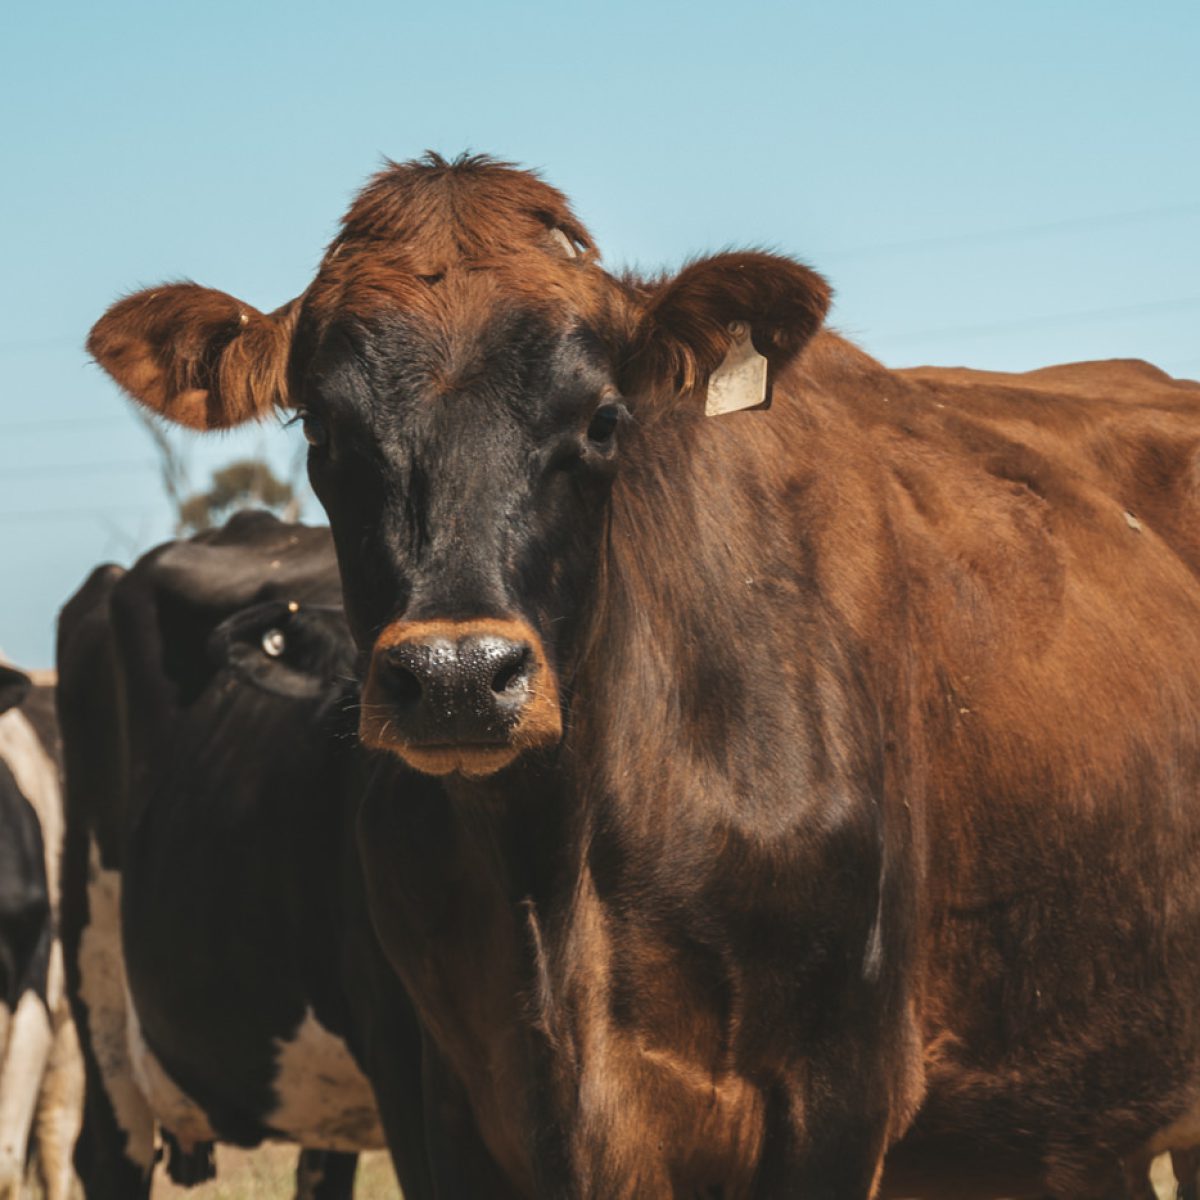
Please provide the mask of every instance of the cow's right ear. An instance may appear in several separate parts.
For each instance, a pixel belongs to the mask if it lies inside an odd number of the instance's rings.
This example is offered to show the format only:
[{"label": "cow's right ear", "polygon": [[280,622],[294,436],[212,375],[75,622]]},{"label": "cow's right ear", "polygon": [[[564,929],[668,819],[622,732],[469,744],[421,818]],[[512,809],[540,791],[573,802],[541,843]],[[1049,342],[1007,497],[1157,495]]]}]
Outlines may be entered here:
[{"label": "cow's right ear", "polygon": [[4,665],[0,665],[0,714],[18,706],[24,701],[32,686],[30,678],[22,672]]},{"label": "cow's right ear", "polygon": [[132,398],[171,421],[198,430],[227,428],[268,415],[275,407],[287,406],[287,364],[298,305],[296,300],[266,315],[224,293],[185,282],[135,293],[112,306],[92,329],[87,342],[88,352]]}]

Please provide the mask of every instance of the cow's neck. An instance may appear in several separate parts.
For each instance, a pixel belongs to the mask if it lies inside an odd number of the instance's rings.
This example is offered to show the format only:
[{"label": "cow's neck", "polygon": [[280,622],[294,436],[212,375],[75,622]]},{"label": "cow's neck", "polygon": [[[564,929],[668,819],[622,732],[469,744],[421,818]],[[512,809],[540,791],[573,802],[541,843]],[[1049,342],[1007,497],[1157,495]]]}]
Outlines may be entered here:
[{"label": "cow's neck", "polygon": [[455,1077],[486,1147],[510,1181],[526,1194],[532,1191],[533,1164],[527,1133],[531,1123],[525,1111],[529,1026],[527,1001],[531,962],[525,913],[536,909],[555,859],[545,847],[556,839],[546,825],[562,807],[545,802],[546,776],[519,766],[506,773],[506,783],[431,780],[385,763],[362,805],[358,826],[370,908],[384,949],[404,983],[450,1074]]},{"label": "cow's neck", "polygon": [[[479,783],[431,783],[394,833],[410,861],[382,883],[378,911],[411,914],[396,923],[397,959],[423,1017],[468,1088],[486,1141],[515,1178],[530,1171],[529,1129],[600,1124],[601,1135],[576,1144],[668,1146],[640,1183],[646,1195],[669,1185],[652,1172],[673,1159],[699,1188],[733,1162],[753,1163],[762,1135],[763,1097],[745,1070],[784,1024],[802,1032],[828,1018],[812,1008],[814,997],[851,993],[874,967],[868,962],[881,906],[878,793],[887,770],[878,729],[858,727],[872,707],[859,702],[868,683],[857,637],[817,588],[816,537],[802,519],[810,471],[800,444],[793,460],[779,454],[770,425],[717,428],[683,423],[643,472],[617,481],[600,566],[580,636],[567,738],[559,754]],[[538,1083],[522,1113],[504,1082],[532,1061]],[[618,1089],[620,1103],[588,1092],[587,1079],[602,1076]],[[598,1180],[604,1165],[579,1168]]]},{"label": "cow's neck", "polygon": [[[877,684],[860,638],[819,583],[825,534],[809,518],[809,489],[822,485],[820,414],[783,395],[773,419],[742,413],[722,425],[683,420],[646,470],[617,481],[587,655],[575,680],[568,746],[569,796],[581,815],[572,892],[545,921],[542,1019],[553,1028],[560,1112],[599,1129],[578,1144],[606,1148],[610,1163],[654,1143],[690,1188],[702,1192],[740,1165],[749,1179],[764,1132],[762,1081],[778,1069],[779,1030],[789,1029],[798,1063],[828,1016],[818,998],[843,997],[842,1022],[880,986],[901,990],[891,965],[876,962],[883,897],[881,792],[887,772],[880,710],[866,695]],[[665,1182],[649,1174],[640,1179],[640,1195],[664,1191]],[[585,1085],[589,1072],[612,1089],[596,1095]],[[602,1179],[604,1164],[591,1163],[579,1173]]]}]

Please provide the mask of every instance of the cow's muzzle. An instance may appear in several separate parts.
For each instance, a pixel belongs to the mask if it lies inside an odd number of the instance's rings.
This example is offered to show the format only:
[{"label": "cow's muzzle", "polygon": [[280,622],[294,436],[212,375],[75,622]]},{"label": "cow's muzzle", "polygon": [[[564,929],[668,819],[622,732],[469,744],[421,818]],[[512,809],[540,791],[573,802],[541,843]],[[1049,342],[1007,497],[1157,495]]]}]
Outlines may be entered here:
[{"label": "cow's muzzle", "polygon": [[563,733],[556,683],[537,634],[521,620],[482,620],[399,622],[387,627],[376,641],[363,695],[359,734],[364,745],[393,752],[419,771],[434,775],[458,773],[474,777],[487,776],[514,761],[524,750],[555,744]]}]

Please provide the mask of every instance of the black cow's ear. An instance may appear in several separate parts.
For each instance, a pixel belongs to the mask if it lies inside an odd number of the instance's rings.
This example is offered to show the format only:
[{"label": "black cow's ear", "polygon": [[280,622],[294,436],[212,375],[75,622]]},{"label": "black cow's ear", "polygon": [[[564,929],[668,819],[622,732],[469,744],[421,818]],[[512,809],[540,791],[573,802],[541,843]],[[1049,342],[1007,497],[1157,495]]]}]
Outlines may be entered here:
[{"label": "black cow's ear", "polygon": [[224,293],[185,282],[139,292],[114,304],[91,330],[86,347],[101,367],[135,400],[173,422],[200,430],[226,428],[268,415],[275,406],[287,406],[287,365],[298,306],[296,300],[267,315]]},{"label": "black cow's ear", "polygon": [[18,706],[25,700],[32,686],[30,678],[22,672],[4,665],[0,665],[0,714]]},{"label": "black cow's ear", "polygon": [[755,358],[764,365],[763,388],[769,396],[769,380],[796,356],[822,325],[832,297],[831,287],[820,275],[790,258],[759,252],[731,252],[696,261],[652,292],[639,323],[622,373],[621,388],[628,393],[665,386],[686,394],[705,392],[716,374],[744,369]]}]

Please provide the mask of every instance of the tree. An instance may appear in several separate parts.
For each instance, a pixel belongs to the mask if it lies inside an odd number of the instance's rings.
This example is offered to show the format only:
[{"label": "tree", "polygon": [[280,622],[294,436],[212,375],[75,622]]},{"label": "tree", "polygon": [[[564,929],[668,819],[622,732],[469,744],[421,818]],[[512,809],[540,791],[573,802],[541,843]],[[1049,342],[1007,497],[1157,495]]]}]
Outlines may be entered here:
[{"label": "tree", "polygon": [[280,480],[268,463],[260,458],[239,459],[213,472],[209,487],[202,491],[191,491],[189,467],[181,448],[172,441],[164,424],[138,405],[133,405],[132,410],[152,441],[158,454],[163,488],[176,514],[176,533],[182,535],[198,532],[221,524],[237,510],[249,507],[263,507],[275,512],[285,520],[294,521],[300,516],[301,500],[295,485],[303,468],[304,454],[296,458],[296,480]]},{"label": "tree", "polygon": [[178,533],[198,532],[220,524],[235,511],[249,507],[263,507],[277,512],[284,520],[295,521],[299,515],[300,504],[292,484],[277,478],[268,464],[260,459],[244,459],[232,463],[212,473],[210,489],[192,495],[180,503]]}]

